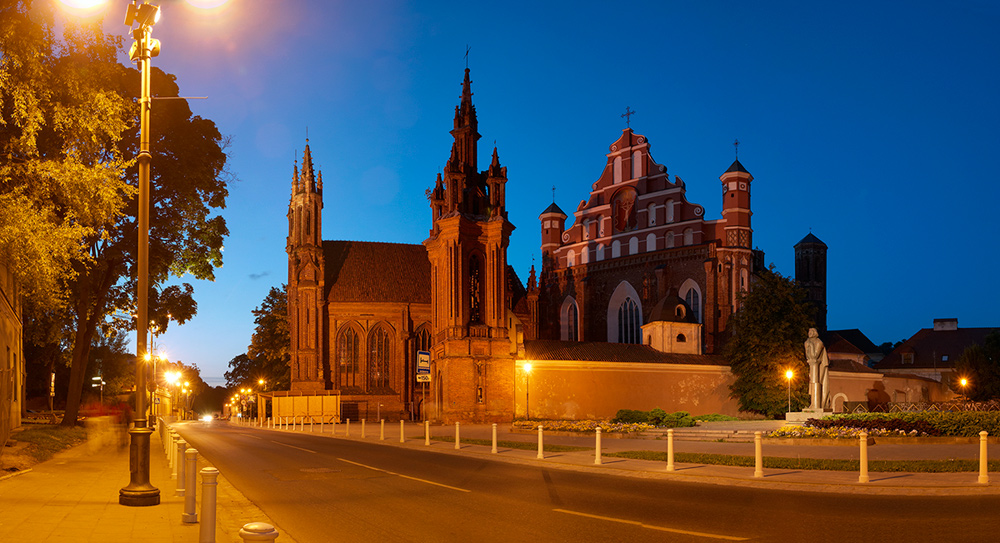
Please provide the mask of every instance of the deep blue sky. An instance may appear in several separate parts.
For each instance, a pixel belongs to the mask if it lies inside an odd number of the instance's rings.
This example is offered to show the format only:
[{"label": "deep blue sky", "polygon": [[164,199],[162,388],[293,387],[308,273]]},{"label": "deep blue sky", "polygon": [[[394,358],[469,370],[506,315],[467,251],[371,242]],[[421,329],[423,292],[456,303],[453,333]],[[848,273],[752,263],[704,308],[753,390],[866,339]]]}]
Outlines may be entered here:
[{"label": "deep blue sky", "polygon": [[[449,156],[453,113],[459,98],[467,44],[480,130],[480,169],[486,169],[494,140],[508,172],[507,207],[515,227],[507,257],[523,280],[540,249],[538,215],[553,199],[570,214],[602,171],[609,145],[622,133],[626,105],[636,111],[631,128],[650,139],[652,157],[687,182],[689,201],[704,205],[708,219],[720,217],[721,175],[733,160],[733,139],[740,139],[739,159],[755,177],[752,188],[754,242],[783,275],[793,275],[793,245],[811,231],[829,245],[829,328],[859,328],[876,343],[903,340],[940,317],[957,317],[961,327],[998,326],[997,252],[997,151],[1000,146],[1000,8],[991,1],[921,2],[443,2],[234,0],[214,14],[168,0],[153,35],[164,43],[154,65],[176,75],[183,95],[210,97],[190,103],[196,113],[213,120],[232,140],[230,169],[237,176],[224,214],[231,230],[215,283],[195,282],[199,314],[183,327],[174,325],[157,341],[173,358],[198,365],[209,384],[221,384],[229,359],[246,351],[253,329],[252,311],[272,287],[287,281],[286,212],[294,159],[300,161],[307,130],[315,163],[324,173],[323,238],[421,243],[430,229],[430,212],[424,194]],[[124,32],[118,0],[105,28]]]}]

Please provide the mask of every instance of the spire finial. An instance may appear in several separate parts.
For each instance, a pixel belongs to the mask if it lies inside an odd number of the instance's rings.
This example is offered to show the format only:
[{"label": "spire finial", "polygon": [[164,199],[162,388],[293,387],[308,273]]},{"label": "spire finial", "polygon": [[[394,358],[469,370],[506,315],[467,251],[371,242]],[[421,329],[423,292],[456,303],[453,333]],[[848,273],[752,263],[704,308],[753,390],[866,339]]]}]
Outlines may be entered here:
[{"label": "spire finial", "polygon": [[309,141],[308,129],[308,126],[306,126],[305,129],[305,138],[307,145]]},{"label": "spire finial", "polygon": [[465,55],[466,70],[470,69],[469,68],[469,52],[471,51],[471,47],[467,44]]},{"label": "spire finial", "polygon": [[553,205],[555,202],[555,196],[556,188],[554,184],[552,187],[552,195]]},{"label": "spire finial", "polygon": [[626,120],[627,128],[630,128],[630,117],[636,113],[633,109],[632,111],[628,105],[626,109],[625,113],[621,115],[621,118],[625,118]]},{"label": "spire finial", "polygon": [[734,147],[735,158],[738,160],[738,147],[740,143],[738,139],[735,139],[733,143]]}]

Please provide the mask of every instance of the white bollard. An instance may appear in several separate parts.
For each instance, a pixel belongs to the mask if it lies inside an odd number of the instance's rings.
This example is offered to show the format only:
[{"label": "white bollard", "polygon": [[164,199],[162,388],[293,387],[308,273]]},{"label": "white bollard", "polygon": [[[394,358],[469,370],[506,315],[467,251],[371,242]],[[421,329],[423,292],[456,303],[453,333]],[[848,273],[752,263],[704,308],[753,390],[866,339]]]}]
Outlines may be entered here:
[{"label": "white bollard", "polygon": [[424,423],[425,437],[424,442],[425,446],[429,446],[430,444],[429,423],[429,421],[425,421]]},{"label": "white bollard", "polygon": [[459,451],[460,447],[460,423],[456,421],[455,426],[455,436],[454,449]]},{"label": "white bollard", "polygon": [[385,421],[384,419],[380,419],[380,440],[384,440],[385,439],[385,435],[384,426]]},{"label": "white bollard", "polygon": [[184,478],[186,482],[186,488],[184,512],[181,520],[185,523],[197,523],[196,500],[197,470],[197,461],[198,451],[192,447],[185,450],[185,473]]},{"label": "white bollard", "polygon": [[988,469],[988,452],[987,441],[988,431],[980,431],[980,471],[978,479],[978,484],[989,484]]},{"label": "white bollard", "polygon": [[674,458],[674,444],[673,439],[674,429],[667,429],[667,462],[666,471],[671,472],[675,471]]},{"label": "white bollard", "polygon": [[601,428],[597,426],[596,431],[596,437],[595,458],[594,465],[602,465],[602,454],[601,447],[602,449],[601,440]]},{"label": "white bollard", "polygon": [[201,470],[202,480],[202,492],[201,521],[199,533],[199,543],[215,543],[216,522],[217,480],[220,471],[213,467],[206,467]]},{"label": "white bollard", "polygon": [[754,431],[755,455],[755,465],[754,478],[763,478],[762,445],[762,432],[758,431]]},{"label": "white bollard", "polygon": [[361,422],[361,438],[364,439],[366,434],[366,419],[362,419]]},{"label": "white bollard", "polygon": [[273,526],[265,523],[257,522],[244,524],[239,533],[244,542],[274,541],[280,535]]},{"label": "white bollard", "polygon": [[310,433],[313,433],[314,431],[314,419],[311,415],[310,418]]},{"label": "white bollard", "polygon": [[860,472],[858,481],[861,483],[868,483],[870,480],[868,473],[868,462],[867,441],[868,435],[866,431],[862,431],[859,436],[860,446]]},{"label": "white bollard", "polygon": [[350,418],[346,419],[345,430],[345,437],[349,437],[350,433]]},{"label": "white bollard", "polygon": [[493,422],[492,427],[492,444],[491,453],[498,453],[497,446],[497,424]]},{"label": "white bollard", "polygon": [[405,443],[404,424],[404,422],[401,418],[400,423],[400,435],[399,442],[401,443]]},{"label": "white bollard", "polygon": [[318,433],[324,433],[325,416],[320,418],[320,432]]},{"label": "white bollard", "polygon": [[538,444],[537,459],[544,459],[543,444],[543,425],[538,425]]},{"label": "white bollard", "polygon": [[184,471],[185,467],[184,458],[184,452],[188,446],[184,440],[178,440],[175,455],[176,460],[174,474],[176,481],[176,485],[175,496],[185,496],[185,488]]},{"label": "white bollard", "polygon": [[172,471],[171,476],[172,480],[176,478],[176,456],[177,442],[180,436],[174,431],[170,431],[170,444],[168,454],[169,465]]}]

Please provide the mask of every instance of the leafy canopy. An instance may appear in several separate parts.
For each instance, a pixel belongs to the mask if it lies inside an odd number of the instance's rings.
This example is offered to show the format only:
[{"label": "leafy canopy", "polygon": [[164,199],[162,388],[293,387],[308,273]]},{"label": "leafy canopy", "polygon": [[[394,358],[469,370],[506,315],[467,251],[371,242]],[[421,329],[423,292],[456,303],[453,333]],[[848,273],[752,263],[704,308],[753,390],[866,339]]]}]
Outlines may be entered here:
[{"label": "leafy canopy", "polygon": [[[985,401],[1000,398],[1000,330],[994,330],[988,334],[981,345],[977,344],[967,347],[956,361],[952,380],[949,384],[953,391],[959,394],[967,396],[971,401]],[[960,384],[960,379],[964,377],[968,380],[967,386],[963,388]]]},{"label": "leafy canopy", "polygon": [[228,386],[237,387],[249,385],[256,387],[260,379],[265,379],[267,390],[288,389],[290,385],[290,357],[289,353],[290,341],[287,310],[287,290],[285,284],[279,288],[272,287],[260,306],[253,310],[256,327],[246,354],[237,355],[229,363],[231,370],[224,375]]},{"label": "leafy canopy", "polygon": [[786,370],[791,369],[795,376],[791,383],[791,408],[796,411],[808,402],[808,366],[804,363],[803,346],[809,328],[813,326],[814,308],[805,300],[805,292],[790,279],[775,271],[772,264],[770,269],[760,272],[749,291],[742,293],[739,299],[739,309],[735,312],[728,325],[729,338],[723,350],[735,379],[730,388],[730,397],[737,399],[741,410],[777,417],[788,411],[788,382],[785,376]]}]

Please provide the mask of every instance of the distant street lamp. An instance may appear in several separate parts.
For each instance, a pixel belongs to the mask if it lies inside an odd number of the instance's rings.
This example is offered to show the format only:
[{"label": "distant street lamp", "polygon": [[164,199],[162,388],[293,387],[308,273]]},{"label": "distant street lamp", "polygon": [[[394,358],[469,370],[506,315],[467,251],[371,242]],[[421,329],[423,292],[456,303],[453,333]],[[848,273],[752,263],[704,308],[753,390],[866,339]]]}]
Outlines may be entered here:
[{"label": "distant street lamp", "polygon": [[525,373],[526,391],[526,402],[525,406],[526,410],[526,419],[530,419],[530,395],[529,397],[530,389],[530,374],[533,366],[529,363],[525,363],[523,367]]},{"label": "distant street lamp", "polygon": [[148,282],[149,189],[150,161],[149,126],[151,95],[150,84],[151,58],[159,54],[160,42],[151,37],[152,28],[160,18],[160,7],[146,3],[138,4],[129,3],[124,24],[131,29],[135,40],[129,54],[130,60],[139,61],[141,72],[140,117],[140,146],[138,158],[139,181],[137,218],[138,236],[137,265],[137,329],[136,400],[136,418],[130,431],[130,484],[120,489],[119,504],[129,506],[144,506],[157,505],[161,502],[159,489],[151,485],[149,480],[150,460],[150,436],[152,432],[148,424],[145,391],[146,387],[145,356],[148,352],[146,342],[148,323]]},{"label": "distant street lamp", "polygon": [[960,385],[962,389],[963,402],[964,401],[968,401],[968,398],[966,389],[968,385],[968,379],[964,377],[960,379]]},{"label": "distant street lamp", "polygon": [[794,372],[790,369],[785,371],[785,377],[787,382],[788,396],[788,413],[790,413],[790,382],[794,376]]}]

